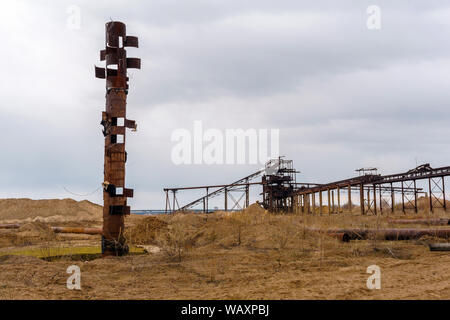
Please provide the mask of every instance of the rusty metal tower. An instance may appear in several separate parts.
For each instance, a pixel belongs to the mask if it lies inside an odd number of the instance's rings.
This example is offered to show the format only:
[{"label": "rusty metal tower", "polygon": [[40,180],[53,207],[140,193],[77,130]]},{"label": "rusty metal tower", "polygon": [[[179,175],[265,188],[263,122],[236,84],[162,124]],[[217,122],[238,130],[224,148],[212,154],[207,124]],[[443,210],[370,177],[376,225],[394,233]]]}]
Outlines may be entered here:
[{"label": "rusty metal tower", "polygon": [[126,27],[124,23],[116,21],[106,23],[106,32],[105,49],[100,51],[100,60],[106,62],[105,68],[95,66],[95,76],[102,79],[106,79],[106,109],[102,114],[103,134],[105,138],[104,159],[104,171],[103,194],[104,203],[103,210],[102,256],[119,255],[128,254],[128,246],[123,235],[124,229],[124,216],[130,213],[130,208],[127,204],[127,198],[133,197],[133,189],[125,189],[125,165],[127,158],[125,147],[126,128],[136,129],[135,121],[126,119],[126,100],[129,88],[128,84],[127,69],[132,68],[140,69],[141,63],[140,58],[127,58],[125,47],[138,47],[138,37],[126,36]]}]

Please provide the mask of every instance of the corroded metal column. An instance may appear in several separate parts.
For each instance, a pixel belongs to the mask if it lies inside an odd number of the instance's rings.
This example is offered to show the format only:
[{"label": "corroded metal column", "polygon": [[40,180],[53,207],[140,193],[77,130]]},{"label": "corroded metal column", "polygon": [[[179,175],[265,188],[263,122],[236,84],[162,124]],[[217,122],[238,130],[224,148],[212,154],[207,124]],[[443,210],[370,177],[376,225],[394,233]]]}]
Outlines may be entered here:
[{"label": "corroded metal column", "polygon": [[106,79],[106,109],[102,114],[103,133],[105,138],[103,196],[104,202],[103,213],[102,256],[119,255],[128,254],[128,246],[123,235],[124,229],[124,216],[130,213],[130,208],[127,204],[127,198],[133,197],[133,189],[125,189],[125,163],[127,159],[127,154],[125,150],[125,134],[126,128],[136,129],[135,121],[126,119],[126,100],[128,92],[128,85],[127,68],[140,68],[141,62],[139,58],[127,58],[125,47],[138,47],[138,37],[126,36],[126,27],[124,23],[116,21],[106,22],[106,32],[105,49],[100,51],[100,60],[106,62],[106,68],[95,67],[95,74],[97,78]]}]

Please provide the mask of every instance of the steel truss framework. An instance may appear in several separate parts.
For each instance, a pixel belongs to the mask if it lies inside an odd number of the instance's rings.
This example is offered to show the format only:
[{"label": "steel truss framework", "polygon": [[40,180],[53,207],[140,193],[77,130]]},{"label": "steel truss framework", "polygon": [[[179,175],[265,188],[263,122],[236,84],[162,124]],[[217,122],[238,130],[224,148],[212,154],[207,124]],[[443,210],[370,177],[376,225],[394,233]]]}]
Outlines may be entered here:
[{"label": "steel truss framework", "polygon": [[[437,208],[442,208],[446,211],[445,190],[445,177],[450,175],[450,167],[431,168],[428,163],[403,173],[383,176],[379,174],[374,174],[375,167],[368,173],[352,178],[324,184],[312,183],[297,183],[295,177],[297,171],[293,168],[292,161],[279,158],[267,163],[265,169],[258,171],[231,184],[176,188],[166,188],[166,212],[189,210],[196,205],[202,205],[204,212],[209,212],[209,199],[224,194],[224,210],[242,209],[248,207],[250,186],[259,185],[263,187],[262,197],[263,197],[262,205],[267,209],[274,212],[284,212],[330,214],[336,214],[352,208],[359,204],[361,214],[379,214],[392,212],[400,206],[403,213],[410,209],[418,213],[418,195],[428,193],[422,188],[417,187],[417,180],[428,180],[429,206],[431,211]],[[206,195],[181,207],[178,203],[177,194],[180,190],[191,190],[193,189],[205,189]],[[359,194],[359,199],[354,201],[354,193]],[[255,181],[257,177],[261,177],[261,181]],[[240,193],[236,198],[234,193]],[[327,203],[323,204],[325,196]]]},{"label": "steel truss framework", "polygon": [[[421,188],[417,188],[417,181],[422,180],[428,180],[429,188],[429,209],[432,211],[437,208],[442,208],[446,211],[445,188],[445,177],[450,175],[450,166],[437,168],[431,168],[429,164],[425,164],[404,173],[383,176],[381,175],[369,174],[362,176],[320,185],[310,188],[302,188],[297,191],[297,195],[300,199],[297,202],[302,212],[310,212],[310,207],[313,207],[312,213],[314,211],[316,194],[319,194],[319,213],[323,213],[322,193],[327,191],[328,199],[328,213],[332,213],[336,212],[336,208],[334,205],[334,193],[336,190],[338,203],[337,211],[340,212],[340,193],[342,189],[348,189],[348,199],[347,206],[352,207],[352,202],[351,193],[355,188],[359,189],[359,199],[361,214],[377,214],[387,210],[393,212],[395,208],[396,194],[400,194],[401,198],[401,209],[404,213],[408,210],[412,210],[418,213],[418,195],[427,193]],[[305,198],[312,199],[312,205],[304,205],[311,200],[306,201]],[[386,195],[389,195],[389,200],[386,200]]]}]

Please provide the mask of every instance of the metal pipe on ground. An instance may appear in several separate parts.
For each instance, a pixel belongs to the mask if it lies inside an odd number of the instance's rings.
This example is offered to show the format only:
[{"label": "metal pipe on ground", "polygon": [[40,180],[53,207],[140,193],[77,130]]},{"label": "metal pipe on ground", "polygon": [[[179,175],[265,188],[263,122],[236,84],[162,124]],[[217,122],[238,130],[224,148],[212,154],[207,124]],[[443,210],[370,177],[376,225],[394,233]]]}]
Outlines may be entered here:
[{"label": "metal pipe on ground", "polygon": [[450,219],[442,218],[440,219],[388,219],[388,223],[395,224],[416,224],[435,225],[450,225]]},{"label": "metal pipe on ground", "polygon": [[440,238],[449,239],[450,237],[450,229],[382,229],[378,230],[362,229],[343,229],[339,230],[327,230],[328,235],[336,237],[343,241],[347,242],[351,240],[365,240],[371,238],[378,238],[390,241],[405,240],[418,239],[424,236],[432,236]]},{"label": "metal pipe on ground", "polygon": [[0,229],[16,229],[20,228],[20,225],[18,224],[0,224]]},{"label": "metal pipe on ground", "polygon": [[56,233],[67,233],[84,234],[88,234],[93,235],[102,234],[102,229],[100,228],[86,228],[66,227],[52,227],[52,230]]},{"label": "metal pipe on ground", "polygon": [[450,243],[436,243],[432,244],[429,244],[429,247],[430,251],[450,251]]}]

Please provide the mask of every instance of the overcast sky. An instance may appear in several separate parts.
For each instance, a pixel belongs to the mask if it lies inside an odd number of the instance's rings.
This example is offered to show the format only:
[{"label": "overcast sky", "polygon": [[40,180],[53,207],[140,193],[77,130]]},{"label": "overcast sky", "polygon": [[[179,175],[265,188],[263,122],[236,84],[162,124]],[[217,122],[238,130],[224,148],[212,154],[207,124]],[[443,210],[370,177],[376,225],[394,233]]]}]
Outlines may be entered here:
[{"label": "overcast sky", "polygon": [[[434,167],[450,165],[448,110],[450,98],[450,1],[343,1],[265,1],[201,0],[171,1],[2,1],[0,16],[2,75],[0,83],[2,129],[0,167],[0,197],[85,199],[101,203],[101,191],[96,191],[103,179],[103,137],[99,123],[104,109],[105,81],[94,78],[94,64],[100,65],[98,52],[104,45],[104,24],[111,19],[126,22],[128,35],[139,36],[141,47],[128,49],[128,55],[142,58],[142,70],[131,69],[127,115],[138,122],[138,131],[127,135],[127,186],[135,189],[135,198],[128,200],[133,209],[160,208],[164,205],[163,187],[229,183],[259,169],[259,165],[174,165],[171,160],[171,133],[178,128],[192,129],[194,120],[201,120],[205,128],[228,129],[280,129],[280,151],[301,171],[297,181],[325,182],[353,176],[356,168],[374,166],[384,174],[406,171],[422,163],[429,163]],[[369,30],[366,25],[368,5],[377,5],[381,10],[381,30]],[[81,9],[81,29],[67,28],[71,4]],[[194,194],[187,195],[182,200],[193,200]]]}]

